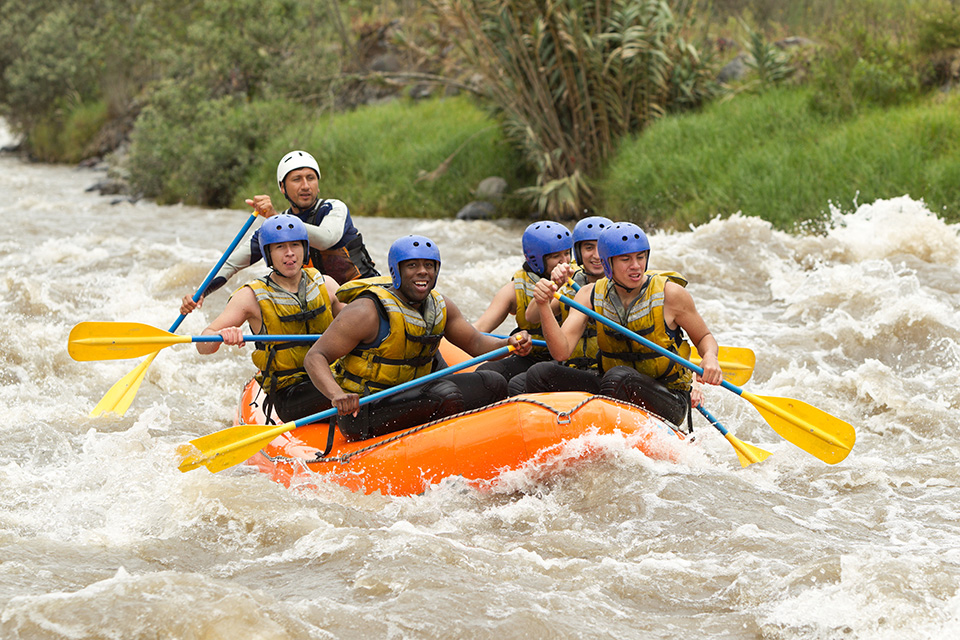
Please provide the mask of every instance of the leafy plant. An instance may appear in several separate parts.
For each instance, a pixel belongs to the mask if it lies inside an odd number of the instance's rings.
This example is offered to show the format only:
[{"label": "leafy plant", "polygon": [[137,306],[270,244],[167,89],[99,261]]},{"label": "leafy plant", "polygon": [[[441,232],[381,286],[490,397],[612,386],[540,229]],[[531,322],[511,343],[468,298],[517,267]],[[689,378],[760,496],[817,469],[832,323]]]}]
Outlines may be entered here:
[{"label": "leafy plant", "polygon": [[473,70],[480,75],[502,119],[506,135],[521,149],[524,159],[537,173],[536,186],[524,189],[542,216],[553,218],[576,218],[591,207],[592,195],[589,180],[612,154],[620,137],[641,129],[650,121],[673,109],[697,106],[712,93],[701,57],[684,36],[693,24],[695,1],[667,2],[663,0],[556,0],[547,4],[533,0],[436,0],[435,8],[443,23],[463,36],[458,41]]}]

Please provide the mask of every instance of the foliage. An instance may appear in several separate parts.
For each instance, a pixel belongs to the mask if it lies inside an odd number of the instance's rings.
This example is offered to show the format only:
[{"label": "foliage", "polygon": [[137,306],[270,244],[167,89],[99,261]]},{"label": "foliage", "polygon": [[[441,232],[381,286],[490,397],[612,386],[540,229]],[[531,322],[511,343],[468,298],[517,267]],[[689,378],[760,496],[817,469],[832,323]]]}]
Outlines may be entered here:
[{"label": "foliage", "polygon": [[484,77],[484,85],[502,115],[506,135],[521,148],[525,161],[537,171],[537,186],[523,191],[535,201],[541,214],[553,218],[574,217],[589,208],[592,194],[587,180],[610,158],[620,137],[642,129],[650,120],[673,110],[697,106],[712,93],[701,58],[684,34],[692,27],[695,3],[684,0],[671,3],[661,0],[557,0],[547,3],[530,0],[437,0],[436,11],[447,26],[464,36],[458,40],[473,69]]},{"label": "foliage", "polygon": [[41,161],[52,162],[57,161],[78,162],[89,156],[88,145],[109,119],[107,107],[103,102],[98,101],[91,103],[78,105],[65,111],[65,116],[62,125],[57,119],[40,119],[30,131],[29,143],[35,157]]},{"label": "foliage", "polygon": [[604,198],[604,214],[616,219],[628,219],[649,227],[681,227],[737,212],[760,217],[790,231],[796,222],[817,219],[829,203],[863,202],[906,194],[924,198],[931,208],[953,220],[960,219],[960,195],[955,187],[960,180],[960,95],[928,97],[922,104],[864,111],[859,118],[843,120],[827,119],[807,109],[811,89],[779,88],[760,95],[741,95],[735,100],[710,105],[701,113],[660,120],[642,135],[625,143],[600,185]]},{"label": "foliage", "polygon": [[758,86],[765,89],[781,83],[789,78],[795,71],[791,64],[788,56],[765,38],[763,34],[744,25],[749,35],[749,45],[750,55],[747,60],[747,66],[754,72]]},{"label": "foliage", "polygon": [[[24,130],[71,105],[94,99],[97,95],[98,72],[102,58],[94,34],[97,26],[80,7],[70,3],[49,7],[45,13],[35,8],[13,20],[15,25],[30,30],[12,38],[19,48],[15,51],[6,46],[0,59],[4,62],[2,83],[4,112],[14,126]],[[15,11],[18,3],[3,4],[3,17]],[[9,24],[0,33],[0,37],[8,35]]]},{"label": "foliage", "polygon": [[[255,170],[234,198],[233,206],[246,208],[242,200],[256,193],[268,193],[276,204],[285,202],[275,183],[276,162],[291,149],[306,149],[317,157],[322,173],[320,196],[344,200],[354,215],[429,217],[447,217],[471,200],[467,185],[474,186],[488,176],[501,176],[512,186],[530,177],[517,174],[518,159],[498,128],[483,111],[464,96],[416,102],[409,100],[396,101],[329,116],[306,118],[278,134],[259,156]],[[511,201],[500,207],[502,213],[518,215],[525,212],[520,201]]]},{"label": "foliage", "polygon": [[235,192],[259,157],[262,146],[278,134],[283,127],[306,117],[306,113],[297,106],[287,102],[247,101],[235,96],[224,96],[215,100],[204,99],[204,90],[198,86],[182,86],[170,83],[156,91],[150,105],[145,108],[132,135],[128,165],[130,181],[135,190],[164,204],[179,202],[224,207],[233,200]]}]

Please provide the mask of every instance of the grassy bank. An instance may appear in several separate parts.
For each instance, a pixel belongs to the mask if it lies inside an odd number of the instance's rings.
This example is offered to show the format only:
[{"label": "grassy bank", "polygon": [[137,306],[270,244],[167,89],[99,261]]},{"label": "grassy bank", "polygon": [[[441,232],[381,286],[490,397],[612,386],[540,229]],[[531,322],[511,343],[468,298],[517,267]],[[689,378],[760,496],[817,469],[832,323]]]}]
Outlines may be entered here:
[{"label": "grassy bank", "polygon": [[[425,217],[451,217],[472,198],[471,190],[486,177],[501,176],[513,190],[530,178],[518,174],[520,164],[516,152],[505,142],[500,127],[469,98],[461,96],[416,102],[401,100],[322,117],[292,126],[267,144],[251,177],[239,191],[232,205],[244,208],[243,199],[266,190],[278,202],[284,201],[276,186],[276,162],[288,150],[298,148],[308,150],[317,157],[322,172],[321,195],[341,199],[358,215]],[[525,206],[518,200],[509,200],[500,207],[504,215],[521,215]]]},{"label": "grassy bank", "polygon": [[681,227],[739,211],[771,221],[778,227],[788,229],[798,222],[817,218],[831,202],[843,206],[906,194],[926,200],[931,209],[952,222],[960,218],[960,93],[935,94],[914,104],[887,109],[871,109],[851,119],[824,118],[808,108],[809,91],[795,88],[774,90],[760,96],[740,96],[732,100],[711,104],[700,113],[663,118],[638,137],[624,141],[599,186],[603,214],[633,220],[646,226]]}]

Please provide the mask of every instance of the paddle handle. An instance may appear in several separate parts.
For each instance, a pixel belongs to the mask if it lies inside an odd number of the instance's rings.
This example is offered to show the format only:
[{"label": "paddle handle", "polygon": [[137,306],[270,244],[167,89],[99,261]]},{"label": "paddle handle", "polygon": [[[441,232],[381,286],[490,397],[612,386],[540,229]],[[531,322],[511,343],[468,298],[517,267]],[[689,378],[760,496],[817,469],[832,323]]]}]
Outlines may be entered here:
[{"label": "paddle handle", "polygon": [[[540,346],[545,347],[547,346],[546,341],[542,340],[532,339],[531,344],[535,346]],[[500,334],[488,333],[483,334],[488,336],[502,339],[506,339],[510,337],[505,335]]]},{"label": "paddle handle", "polygon": [[[287,335],[281,334],[274,335],[270,334],[260,335],[251,335],[245,334],[241,336],[245,342],[314,342],[320,338],[322,334],[291,334]],[[204,342],[223,342],[223,337],[219,335],[200,335],[198,336],[183,336],[193,343]]]},{"label": "paddle handle", "polygon": [[[645,338],[623,326],[557,292],[553,295],[562,302],[601,323],[627,336],[662,355],[687,368],[699,374],[703,375],[703,369],[695,364]],[[719,385],[739,395],[743,395],[743,389],[723,379]]]},{"label": "paddle handle", "polygon": [[[390,396],[450,374],[469,368],[477,364],[503,356],[515,350],[515,346],[509,345],[449,367],[360,398],[359,403],[361,405]],[[300,419],[282,426],[290,426],[280,433],[334,416],[337,412],[337,408],[331,408]]]},{"label": "paddle handle", "polygon": [[[225,263],[255,220],[258,214],[255,210],[249,217],[239,232],[232,241],[213,268],[209,272],[192,297],[194,302],[198,302],[204,291]],[[180,314],[176,321],[170,327],[169,332],[175,332],[186,317],[186,314]]]}]

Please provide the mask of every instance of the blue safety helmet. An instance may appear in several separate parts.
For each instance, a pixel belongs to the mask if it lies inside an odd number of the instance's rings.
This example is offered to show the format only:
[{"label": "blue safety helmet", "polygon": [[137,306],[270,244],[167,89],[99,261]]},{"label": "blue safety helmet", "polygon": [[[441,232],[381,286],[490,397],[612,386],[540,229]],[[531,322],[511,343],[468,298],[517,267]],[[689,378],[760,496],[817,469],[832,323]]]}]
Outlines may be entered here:
[{"label": "blue safety helmet", "polygon": [[301,241],[304,247],[304,263],[308,258],[309,245],[306,226],[298,217],[288,214],[279,214],[265,219],[258,232],[258,237],[261,254],[268,267],[273,267],[268,245],[285,242]]},{"label": "blue safety helmet", "polygon": [[641,228],[633,223],[621,222],[614,225],[603,231],[598,240],[598,251],[606,277],[612,279],[611,258],[621,255],[640,252],[649,251],[650,247],[647,237]]},{"label": "blue safety helmet", "polygon": [[580,243],[586,241],[597,241],[602,231],[609,227],[613,226],[613,221],[605,217],[599,216],[592,216],[580,220],[575,226],[573,233],[573,246],[574,258],[578,264],[582,265],[581,253],[579,247]]},{"label": "blue safety helmet", "polygon": [[539,221],[529,225],[524,232],[522,238],[522,247],[525,260],[534,271],[542,277],[546,278],[544,256],[558,252],[571,250],[573,246],[572,237],[568,229],[559,223],[547,221]]},{"label": "blue safety helmet", "polygon": [[436,261],[438,274],[441,262],[439,249],[433,241],[421,235],[409,235],[398,239],[391,245],[388,253],[388,265],[394,289],[399,289],[401,285],[401,278],[399,266],[400,262],[413,259],[426,259]]}]

